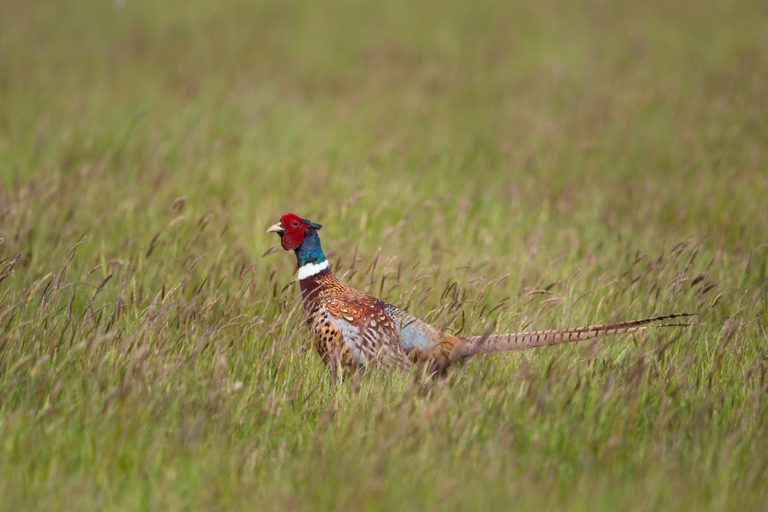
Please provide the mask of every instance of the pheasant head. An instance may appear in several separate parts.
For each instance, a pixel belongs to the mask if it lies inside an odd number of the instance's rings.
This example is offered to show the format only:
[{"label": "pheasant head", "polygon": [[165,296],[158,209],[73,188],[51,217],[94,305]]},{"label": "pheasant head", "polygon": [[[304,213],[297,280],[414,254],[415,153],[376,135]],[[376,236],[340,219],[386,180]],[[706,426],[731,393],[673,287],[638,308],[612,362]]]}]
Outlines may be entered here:
[{"label": "pheasant head", "polygon": [[277,233],[280,237],[283,250],[293,250],[296,254],[300,277],[301,280],[302,273],[312,275],[330,266],[322,250],[319,237],[317,233],[321,225],[292,213],[284,213],[278,222],[271,226],[267,231]]}]

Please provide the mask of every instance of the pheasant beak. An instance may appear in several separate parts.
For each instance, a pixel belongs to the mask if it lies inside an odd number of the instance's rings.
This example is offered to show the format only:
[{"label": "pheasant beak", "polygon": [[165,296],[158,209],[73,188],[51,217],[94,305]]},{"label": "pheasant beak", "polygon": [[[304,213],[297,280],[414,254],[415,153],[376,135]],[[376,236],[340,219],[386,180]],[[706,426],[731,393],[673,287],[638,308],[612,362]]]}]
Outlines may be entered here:
[{"label": "pheasant beak", "polygon": [[281,234],[285,232],[285,230],[281,225],[280,223],[276,223],[268,228],[267,233],[275,232],[276,233]]}]

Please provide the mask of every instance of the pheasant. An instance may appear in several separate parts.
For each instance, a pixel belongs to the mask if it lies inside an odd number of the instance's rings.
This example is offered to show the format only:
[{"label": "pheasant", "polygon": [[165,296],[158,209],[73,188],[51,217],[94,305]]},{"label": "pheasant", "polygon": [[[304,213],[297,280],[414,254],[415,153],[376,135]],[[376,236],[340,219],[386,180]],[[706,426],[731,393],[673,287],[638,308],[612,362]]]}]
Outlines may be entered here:
[{"label": "pheasant", "polygon": [[307,324],[311,332],[313,345],[335,379],[338,371],[351,372],[373,363],[391,367],[408,368],[417,365],[429,368],[433,372],[443,371],[454,362],[479,354],[487,354],[575,342],[655,327],[684,326],[688,323],[671,323],[667,321],[693,316],[687,313],[670,314],[637,320],[581,327],[498,334],[467,336],[457,336],[442,331],[398,307],[355,289],[337,278],[322,250],[318,233],[321,225],[292,213],[286,213],[266,231],[279,234],[283,249],[295,251],[298,265],[298,277]]}]

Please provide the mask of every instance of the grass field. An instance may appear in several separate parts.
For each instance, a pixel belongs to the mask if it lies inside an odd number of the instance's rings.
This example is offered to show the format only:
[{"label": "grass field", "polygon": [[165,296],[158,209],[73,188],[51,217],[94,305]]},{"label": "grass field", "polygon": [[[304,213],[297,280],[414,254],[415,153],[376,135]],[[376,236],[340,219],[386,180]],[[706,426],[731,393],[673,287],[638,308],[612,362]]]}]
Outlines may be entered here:
[{"label": "grass field", "polygon": [[[768,500],[768,12],[763,1],[585,1],[280,2],[0,1],[0,510],[382,510],[386,509],[759,510]],[[271,249],[277,242],[263,231],[287,210],[325,224],[320,236],[335,268],[346,280],[460,334],[546,328],[685,311],[699,313],[695,328],[646,332],[593,343],[476,359],[426,392],[410,375],[372,373],[334,388],[310,345],[302,320],[293,256]]]}]

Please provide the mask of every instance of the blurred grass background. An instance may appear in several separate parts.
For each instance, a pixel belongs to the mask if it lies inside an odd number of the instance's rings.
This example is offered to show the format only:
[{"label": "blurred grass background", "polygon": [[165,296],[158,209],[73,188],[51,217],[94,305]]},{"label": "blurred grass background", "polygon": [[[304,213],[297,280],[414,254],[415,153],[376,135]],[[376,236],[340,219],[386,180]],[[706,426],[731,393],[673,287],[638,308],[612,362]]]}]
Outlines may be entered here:
[{"label": "blurred grass background", "polygon": [[[143,1],[33,2],[2,0],[0,4],[0,509],[478,509],[496,507],[592,509],[760,509],[768,496],[767,321],[768,195],[768,9],[763,2],[451,1],[330,2],[192,1],[177,4]],[[354,284],[461,333],[555,327],[684,310],[699,312],[699,327],[680,333],[654,332],[603,343],[479,359],[425,395],[407,376],[370,375],[335,389],[307,343],[289,254],[264,254],[275,242],[263,230],[289,209],[326,225],[320,235],[337,271]]]}]

